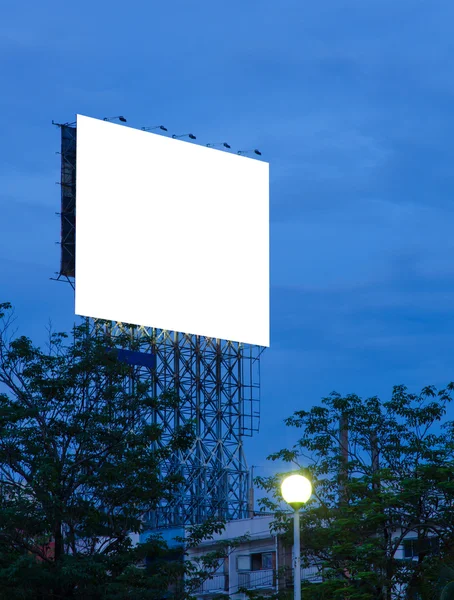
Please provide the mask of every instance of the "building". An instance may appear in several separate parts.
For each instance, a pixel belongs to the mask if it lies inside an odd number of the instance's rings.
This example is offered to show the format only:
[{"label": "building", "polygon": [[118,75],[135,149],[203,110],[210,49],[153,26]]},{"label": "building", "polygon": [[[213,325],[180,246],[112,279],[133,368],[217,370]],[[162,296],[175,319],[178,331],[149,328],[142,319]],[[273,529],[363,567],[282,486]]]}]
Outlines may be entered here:
[{"label": "building", "polygon": [[[189,551],[187,558],[193,560],[202,555],[221,548],[221,543],[248,535],[248,540],[229,550],[227,558],[219,561],[218,570],[193,593],[200,600],[206,600],[223,595],[232,600],[242,600],[247,597],[240,589],[259,590],[265,595],[293,588],[293,547],[285,546],[282,536],[270,531],[270,526],[274,519],[273,515],[262,515],[258,513],[254,517],[228,522],[224,531],[201,543],[198,548]],[[417,560],[419,551],[417,541],[414,535],[409,534],[403,541],[395,555],[396,559]],[[301,580],[315,583],[323,581],[322,569],[315,565],[301,570]],[[428,540],[426,551],[436,554],[438,541],[435,537]]]},{"label": "building", "polygon": [[[223,594],[228,598],[234,600],[241,600],[247,596],[239,590],[244,587],[250,590],[260,590],[264,593],[274,593],[285,588],[290,589],[293,584],[292,548],[284,545],[281,537],[270,531],[270,526],[275,517],[271,515],[263,515],[259,513],[253,517],[228,522],[224,531],[211,539],[201,543],[198,548],[190,551],[187,558],[192,561],[207,553],[221,548],[221,541],[226,541],[248,535],[248,540],[229,550],[226,560],[220,560],[218,568],[211,578],[206,580],[194,594],[197,598],[208,600],[213,597]],[[302,569],[302,580],[321,581],[319,569],[315,566],[307,569]]]}]

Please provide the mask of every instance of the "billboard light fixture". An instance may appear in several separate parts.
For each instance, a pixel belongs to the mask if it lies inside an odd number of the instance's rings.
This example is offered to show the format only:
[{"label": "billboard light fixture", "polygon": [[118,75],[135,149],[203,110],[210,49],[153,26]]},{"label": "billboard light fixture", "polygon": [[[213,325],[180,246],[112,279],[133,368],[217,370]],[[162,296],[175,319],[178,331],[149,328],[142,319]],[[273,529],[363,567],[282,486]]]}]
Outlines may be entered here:
[{"label": "billboard light fixture", "polygon": [[224,142],[222,143],[210,143],[205,145],[208,147],[224,147],[230,149],[231,147],[228,143]]},{"label": "billboard light fixture", "polygon": [[251,154],[249,153],[254,153],[257,155],[261,156],[262,153],[257,149],[254,149],[250,150],[239,150],[237,153],[237,154],[242,155]]},{"label": "billboard light fixture", "polygon": [[128,122],[124,116],[117,116],[115,117],[104,117],[103,121],[110,121],[118,119],[120,121],[124,123]]},{"label": "billboard light fixture", "polygon": [[178,135],[174,134],[172,136],[173,139],[179,139],[185,137],[189,137],[189,139],[194,140],[196,139],[196,136],[191,133],[189,133],[187,134]]},{"label": "billboard light fixture", "polygon": [[157,125],[159,126],[145,127],[140,128],[144,131],[149,131],[159,129],[167,132],[168,130],[165,126],[161,125]]}]

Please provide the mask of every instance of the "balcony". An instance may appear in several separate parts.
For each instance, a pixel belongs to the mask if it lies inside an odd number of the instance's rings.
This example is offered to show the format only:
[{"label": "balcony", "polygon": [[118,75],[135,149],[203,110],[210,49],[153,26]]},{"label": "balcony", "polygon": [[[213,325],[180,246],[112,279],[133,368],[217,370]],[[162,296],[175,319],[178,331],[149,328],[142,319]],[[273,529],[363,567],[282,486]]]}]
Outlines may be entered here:
[{"label": "balcony", "polygon": [[[302,583],[306,582],[313,583],[319,583],[323,582],[323,577],[321,572],[318,566],[314,565],[306,568],[301,567],[301,579]],[[286,588],[293,588],[293,569],[286,567],[284,576],[285,584]]]},{"label": "balcony", "polygon": [[274,588],[276,584],[275,570],[271,569],[265,569],[256,571],[242,572],[238,573],[238,584],[240,588],[244,587],[250,590],[260,588]]},{"label": "balcony", "polygon": [[196,595],[207,595],[228,592],[228,578],[224,574],[219,574],[213,576],[205,581],[203,583],[195,592]]},{"label": "balcony", "polygon": [[320,568],[315,565],[305,568],[301,568],[301,578],[303,582],[308,581],[312,583],[322,583],[323,579]]}]

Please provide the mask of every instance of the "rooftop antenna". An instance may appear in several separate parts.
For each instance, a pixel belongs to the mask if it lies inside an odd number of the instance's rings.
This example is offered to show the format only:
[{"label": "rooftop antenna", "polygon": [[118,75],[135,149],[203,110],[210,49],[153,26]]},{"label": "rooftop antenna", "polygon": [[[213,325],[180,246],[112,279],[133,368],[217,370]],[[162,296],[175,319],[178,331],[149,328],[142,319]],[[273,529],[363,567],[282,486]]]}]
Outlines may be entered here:
[{"label": "rooftop antenna", "polygon": [[178,135],[174,134],[172,136],[173,139],[179,139],[185,137],[189,137],[189,139],[194,140],[196,139],[196,136],[191,133],[189,133],[187,134]]},{"label": "rooftop antenna", "polygon": [[150,131],[158,129],[162,130],[167,132],[168,130],[165,126],[161,125],[157,125],[159,126],[144,127],[140,128],[144,131]]},{"label": "rooftop antenna", "polygon": [[125,123],[127,122],[126,118],[123,116],[117,116],[115,117],[104,117],[103,121],[109,121],[109,122],[117,119],[122,122]]},{"label": "rooftop antenna", "polygon": [[205,145],[208,147],[224,147],[230,149],[231,147],[228,143],[224,142],[222,143],[210,143]]},{"label": "rooftop antenna", "polygon": [[249,150],[239,150],[237,153],[237,154],[242,155],[246,155],[251,153],[255,153],[257,155],[261,156],[262,153],[257,149],[253,149]]}]

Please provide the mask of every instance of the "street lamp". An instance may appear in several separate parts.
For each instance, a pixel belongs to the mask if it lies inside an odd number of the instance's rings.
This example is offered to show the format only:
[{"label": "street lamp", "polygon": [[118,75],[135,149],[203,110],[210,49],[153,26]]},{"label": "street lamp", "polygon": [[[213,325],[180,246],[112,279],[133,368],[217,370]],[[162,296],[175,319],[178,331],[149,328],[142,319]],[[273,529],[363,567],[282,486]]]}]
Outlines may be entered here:
[{"label": "street lamp", "polygon": [[281,485],[281,492],[284,499],[294,510],[294,600],[301,600],[301,567],[300,544],[300,517],[299,510],[310,498],[312,491],[312,486],[310,480],[300,474],[294,474],[285,478]]}]

